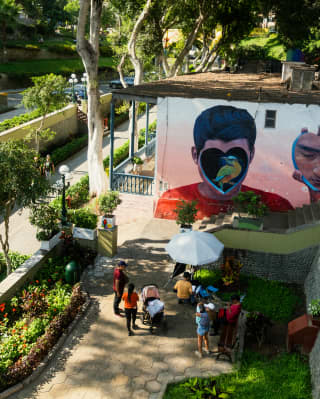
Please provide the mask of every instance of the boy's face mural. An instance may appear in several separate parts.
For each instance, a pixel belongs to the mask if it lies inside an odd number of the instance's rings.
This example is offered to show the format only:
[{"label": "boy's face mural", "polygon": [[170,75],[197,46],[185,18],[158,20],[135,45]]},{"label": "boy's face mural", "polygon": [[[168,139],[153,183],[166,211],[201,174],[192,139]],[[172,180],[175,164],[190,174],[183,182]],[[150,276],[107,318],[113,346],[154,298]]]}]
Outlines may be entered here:
[{"label": "boy's face mural", "polygon": [[320,136],[313,133],[306,132],[298,136],[293,145],[292,152],[293,162],[296,169],[301,173],[303,182],[313,191],[320,191]]},{"label": "boy's face mural", "polygon": [[248,140],[244,138],[240,138],[229,141],[224,141],[220,139],[207,140],[198,155],[196,147],[192,147],[192,155],[194,162],[198,165],[198,169],[204,184],[211,198],[223,199],[227,200],[233,197],[240,189],[243,181],[247,174],[248,167],[253,158],[254,151],[250,152]]}]

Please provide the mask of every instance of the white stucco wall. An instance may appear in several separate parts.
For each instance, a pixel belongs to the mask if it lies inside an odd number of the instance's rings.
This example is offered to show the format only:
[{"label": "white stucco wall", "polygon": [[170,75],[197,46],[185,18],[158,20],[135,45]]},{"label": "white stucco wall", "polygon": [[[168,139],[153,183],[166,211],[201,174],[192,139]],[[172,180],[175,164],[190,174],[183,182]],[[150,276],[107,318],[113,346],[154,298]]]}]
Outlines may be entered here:
[{"label": "white stucco wall", "polygon": [[[266,191],[274,192],[286,198],[295,206],[299,206],[305,203],[309,203],[309,195],[306,186],[294,180],[292,174],[294,170],[291,155],[292,144],[300,132],[302,127],[306,127],[312,132],[316,133],[320,122],[320,106],[314,105],[267,103],[258,103],[220,100],[212,99],[163,98],[158,98],[157,130],[158,139],[157,154],[157,195],[166,190],[200,181],[198,170],[191,157],[191,147],[193,143],[193,127],[195,119],[203,110],[216,105],[229,105],[246,109],[255,118],[257,129],[257,137],[255,147],[255,155],[243,184]],[[264,128],[266,110],[277,110],[276,128]]]}]

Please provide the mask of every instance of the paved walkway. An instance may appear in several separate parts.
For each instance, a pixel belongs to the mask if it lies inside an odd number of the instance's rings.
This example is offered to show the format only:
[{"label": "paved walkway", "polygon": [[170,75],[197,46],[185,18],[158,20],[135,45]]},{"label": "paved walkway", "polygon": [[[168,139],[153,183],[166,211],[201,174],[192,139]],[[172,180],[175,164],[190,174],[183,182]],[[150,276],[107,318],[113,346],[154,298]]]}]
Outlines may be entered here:
[{"label": "paved walkway", "polygon": [[[67,340],[64,347],[39,378],[27,388],[11,397],[17,399],[151,399],[161,398],[167,382],[180,380],[186,377],[214,375],[231,370],[231,365],[223,361],[216,362],[212,354],[200,360],[193,354],[196,347],[196,337],[194,317],[194,308],[188,305],[178,305],[170,283],[165,290],[161,288],[161,299],[165,302],[165,311],[168,323],[167,333],[160,330],[151,336],[148,329],[138,320],[139,329],[134,336],[128,338],[124,318],[114,317],[112,309],[112,270],[118,259],[124,259],[129,263],[128,272],[130,280],[139,288],[148,283],[156,283],[161,287],[166,283],[173,266],[164,248],[169,239],[179,231],[175,221],[145,218],[121,226],[119,232],[119,240],[122,244],[119,248],[117,256],[113,259],[99,258],[95,267],[90,270],[86,286],[94,301],[86,316],[81,320]],[[215,337],[209,345],[214,350],[217,342]],[[130,217],[130,208],[122,212]]]},{"label": "paved walkway", "polygon": [[[29,215],[29,209],[24,209],[21,211],[17,211],[11,216],[10,221],[9,239],[10,245],[10,250],[26,254],[31,254],[40,248],[40,242],[36,240],[36,228],[30,224],[28,219]],[[87,158],[87,147],[82,150],[65,161],[63,164],[67,164],[70,168],[72,175],[69,183],[73,184],[80,180],[80,178],[88,173]],[[120,125],[115,132],[115,148],[120,147],[129,138],[128,125],[128,121]],[[103,140],[103,157],[105,158],[110,153],[110,139],[107,135]],[[150,116],[149,123],[152,123],[156,118],[156,107],[153,107],[150,111]],[[145,127],[145,117],[143,116],[138,119],[138,129]],[[61,178],[57,173],[53,176],[52,181],[54,182]],[[4,223],[0,223],[0,233],[3,234],[4,230]],[[56,171],[58,171],[59,166],[56,166]]]}]

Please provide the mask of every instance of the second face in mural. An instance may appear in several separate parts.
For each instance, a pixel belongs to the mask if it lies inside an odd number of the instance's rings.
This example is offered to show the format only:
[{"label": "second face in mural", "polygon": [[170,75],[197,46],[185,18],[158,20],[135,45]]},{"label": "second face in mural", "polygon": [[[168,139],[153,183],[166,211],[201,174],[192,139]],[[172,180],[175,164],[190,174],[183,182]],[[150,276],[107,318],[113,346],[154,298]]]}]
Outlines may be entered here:
[{"label": "second face in mural", "polygon": [[320,130],[317,134],[309,132],[307,129],[302,129],[302,131],[293,144],[292,153],[295,170],[293,177],[297,180],[305,184],[308,188],[311,202],[317,202],[320,198]]}]

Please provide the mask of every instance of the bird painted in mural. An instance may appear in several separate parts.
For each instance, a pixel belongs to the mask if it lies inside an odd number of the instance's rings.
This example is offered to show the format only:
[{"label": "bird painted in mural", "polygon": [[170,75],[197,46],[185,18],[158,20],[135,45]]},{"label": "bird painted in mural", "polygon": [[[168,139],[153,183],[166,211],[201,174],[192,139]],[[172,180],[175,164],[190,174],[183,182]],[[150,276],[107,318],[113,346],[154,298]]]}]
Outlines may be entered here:
[{"label": "bird painted in mural", "polygon": [[218,170],[216,177],[213,181],[219,185],[221,189],[225,183],[229,183],[233,180],[237,178],[241,173],[242,169],[241,165],[236,157],[231,155],[229,156],[224,157],[220,158],[226,163]]}]

